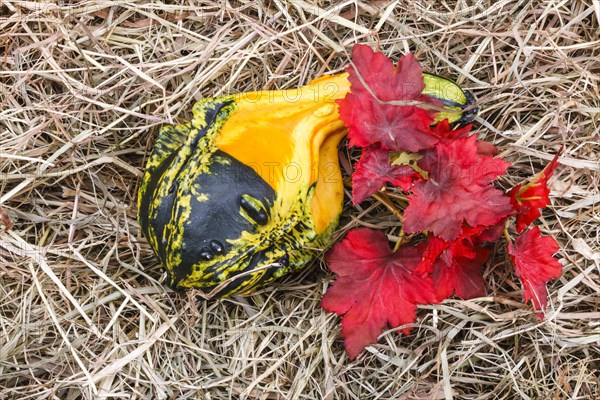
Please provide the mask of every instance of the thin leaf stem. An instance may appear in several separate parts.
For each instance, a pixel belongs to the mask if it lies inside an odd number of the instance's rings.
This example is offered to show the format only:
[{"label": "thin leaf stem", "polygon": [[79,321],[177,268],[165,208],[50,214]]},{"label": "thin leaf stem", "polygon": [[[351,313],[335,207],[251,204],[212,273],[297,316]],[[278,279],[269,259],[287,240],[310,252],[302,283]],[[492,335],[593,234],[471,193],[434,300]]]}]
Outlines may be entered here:
[{"label": "thin leaf stem", "polygon": [[406,236],[405,232],[402,227],[396,243],[393,250],[394,252],[395,253],[400,247],[404,241],[405,236]]},{"label": "thin leaf stem", "polygon": [[509,233],[508,234],[509,219],[507,218],[504,225],[503,232],[504,236],[508,244],[512,243]]},{"label": "thin leaf stem", "polygon": [[[371,195],[374,198],[387,207],[390,212],[402,222],[403,220],[403,216],[388,195],[388,194],[380,191]],[[406,235],[402,227],[393,251],[396,252],[399,248],[403,242]]]},{"label": "thin leaf stem", "polygon": [[377,200],[385,206],[387,207],[390,212],[402,222],[403,220],[403,216],[401,213],[395,206],[387,194],[382,192],[378,192],[371,195],[373,198]]}]

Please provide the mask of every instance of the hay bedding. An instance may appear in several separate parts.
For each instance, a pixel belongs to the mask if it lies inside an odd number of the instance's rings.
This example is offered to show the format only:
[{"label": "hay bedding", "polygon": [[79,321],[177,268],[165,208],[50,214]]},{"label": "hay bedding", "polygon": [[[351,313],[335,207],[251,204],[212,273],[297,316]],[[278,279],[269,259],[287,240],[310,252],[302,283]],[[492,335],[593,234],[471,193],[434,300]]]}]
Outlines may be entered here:
[{"label": "hay bedding", "polygon": [[[600,348],[598,205],[600,94],[600,6],[594,1],[417,1],[409,3],[386,1],[330,3],[325,1],[55,2],[3,1],[0,10],[0,387],[0,399],[160,398],[357,399],[377,398],[598,399]],[[356,41],[377,46],[393,58],[410,49],[415,52],[427,70],[455,78],[476,93],[482,109],[477,125],[479,134],[499,146],[514,165],[502,185],[508,188],[541,168],[562,144],[566,149],[552,183],[552,205],[541,219],[542,231],[559,239],[564,276],[551,284],[548,319],[541,324],[521,299],[520,284],[510,270],[502,246],[484,271],[488,297],[467,301],[451,300],[423,309],[413,334],[405,339],[390,329],[355,362],[349,362],[343,350],[337,317],[320,310],[319,301],[331,277],[322,263],[250,296],[202,303],[190,295],[172,293],[160,285],[162,271],[137,227],[135,206],[136,192],[144,162],[159,125],[189,119],[192,102],[203,97],[249,90],[296,87],[325,72],[338,71],[348,63],[348,51]],[[348,206],[340,232],[361,225],[392,229],[396,221],[375,200],[357,211]],[[342,164],[347,166],[356,153],[343,151]]]}]

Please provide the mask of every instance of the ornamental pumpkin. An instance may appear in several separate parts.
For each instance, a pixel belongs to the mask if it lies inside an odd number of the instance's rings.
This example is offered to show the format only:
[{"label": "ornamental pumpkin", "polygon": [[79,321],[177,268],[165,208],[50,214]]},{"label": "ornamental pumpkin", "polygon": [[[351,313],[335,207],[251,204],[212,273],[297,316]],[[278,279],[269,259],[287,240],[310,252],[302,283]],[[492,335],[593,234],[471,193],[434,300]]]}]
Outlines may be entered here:
[{"label": "ornamental pumpkin", "polygon": [[[350,89],[347,73],[321,77],[298,89],[274,91],[260,91],[200,100],[192,107],[193,117],[189,123],[162,127],[146,166],[138,197],[139,223],[153,250],[167,270],[170,286],[177,288],[197,288],[202,290],[207,298],[247,292],[306,265],[319,251],[328,246],[342,210],[344,191],[338,160],[338,144],[347,132],[338,114],[336,100],[343,98]],[[460,113],[473,100],[452,82],[433,75],[425,75],[426,93],[443,101],[449,107],[443,117],[458,123],[469,122],[475,114]]]}]

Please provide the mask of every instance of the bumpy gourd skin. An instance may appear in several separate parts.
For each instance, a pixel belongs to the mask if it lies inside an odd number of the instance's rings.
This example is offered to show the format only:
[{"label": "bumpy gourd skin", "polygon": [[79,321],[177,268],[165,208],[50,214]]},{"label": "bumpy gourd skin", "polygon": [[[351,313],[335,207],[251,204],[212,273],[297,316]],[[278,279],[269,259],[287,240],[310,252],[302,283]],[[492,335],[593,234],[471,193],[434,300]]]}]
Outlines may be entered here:
[{"label": "bumpy gourd skin", "polygon": [[138,198],[139,222],[151,246],[168,271],[171,286],[178,288],[196,287],[206,292],[208,297],[221,296],[248,291],[304,266],[321,249],[327,246],[342,209],[343,187],[337,159],[337,145],[346,132],[337,112],[335,100],[344,96],[348,89],[345,78],[327,78],[316,81],[298,91],[260,92],[202,100],[194,105],[191,123],[161,128],[146,168]]},{"label": "bumpy gourd skin", "polygon": [[[321,77],[299,89],[245,93],[202,100],[193,105],[193,119],[187,124],[163,127],[160,131],[147,164],[138,197],[138,221],[156,255],[167,269],[170,286],[177,288],[198,288],[205,292],[207,298],[247,292],[306,265],[320,250],[328,246],[342,210],[343,186],[338,161],[337,145],[347,132],[338,114],[336,100],[343,98],[350,89],[346,74]],[[444,117],[459,123],[470,122],[475,113],[461,114],[462,109],[470,105],[473,100],[452,82],[436,76],[426,76],[426,93],[444,101],[448,107]]]}]

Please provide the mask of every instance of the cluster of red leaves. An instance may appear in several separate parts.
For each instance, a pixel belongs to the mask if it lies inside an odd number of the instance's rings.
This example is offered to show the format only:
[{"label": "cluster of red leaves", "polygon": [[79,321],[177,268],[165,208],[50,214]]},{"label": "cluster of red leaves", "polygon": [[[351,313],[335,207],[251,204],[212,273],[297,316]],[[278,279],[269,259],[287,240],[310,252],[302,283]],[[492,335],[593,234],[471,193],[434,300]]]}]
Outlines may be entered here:
[{"label": "cluster of red leaves", "polygon": [[[517,186],[507,194],[493,186],[495,179],[505,173],[510,164],[493,156],[497,151],[494,146],[470,134],[471,125],[455,129],[445,120],[434,125],[436,112],[426,105],[442,106],[439,101],[422,94],[424,87],[421,68],[412,54],[404,55],[395,67],[387,57],[360,44],[353,48],[352,64],[348,69],[351,91],[339,104],[340,116],[348,128],[350,145],[362,147],[363,153],[352,175],[354,204],[358,204],[389,183],[407,193],[408,205],[403,212],[403,232],[414,235],[395,251],[391,249],[383,232],[365,228],[354,229],[326,255],[328,264],[337,277],[322,299],[323,308],[342,316],[342,332],[349,357],[354,358],[368,345],[375,342],[387,325],[409,334],[415,320],[417,305],[438,303],[454,293],[464,299],[483,296],[485,292],[481,269],[491,253],[490,244],[498,240],[507,228],[511,215],[516,217],[516,229],[519,234],[540,215],[539,209],[549,204],[547,183],[558,163],[556,158],[527,184]],[[561,275],[561,265],[553,256],[559,246],[552,237],[542,237],[537,227],[523,233],[508,245],[509,254],[524,288],[524,301],[532,300],[540,318],[546,305],[546,282]],[[394,164],[389,156],[400,152],[410,153],[419,158],[416,166]]]}]

